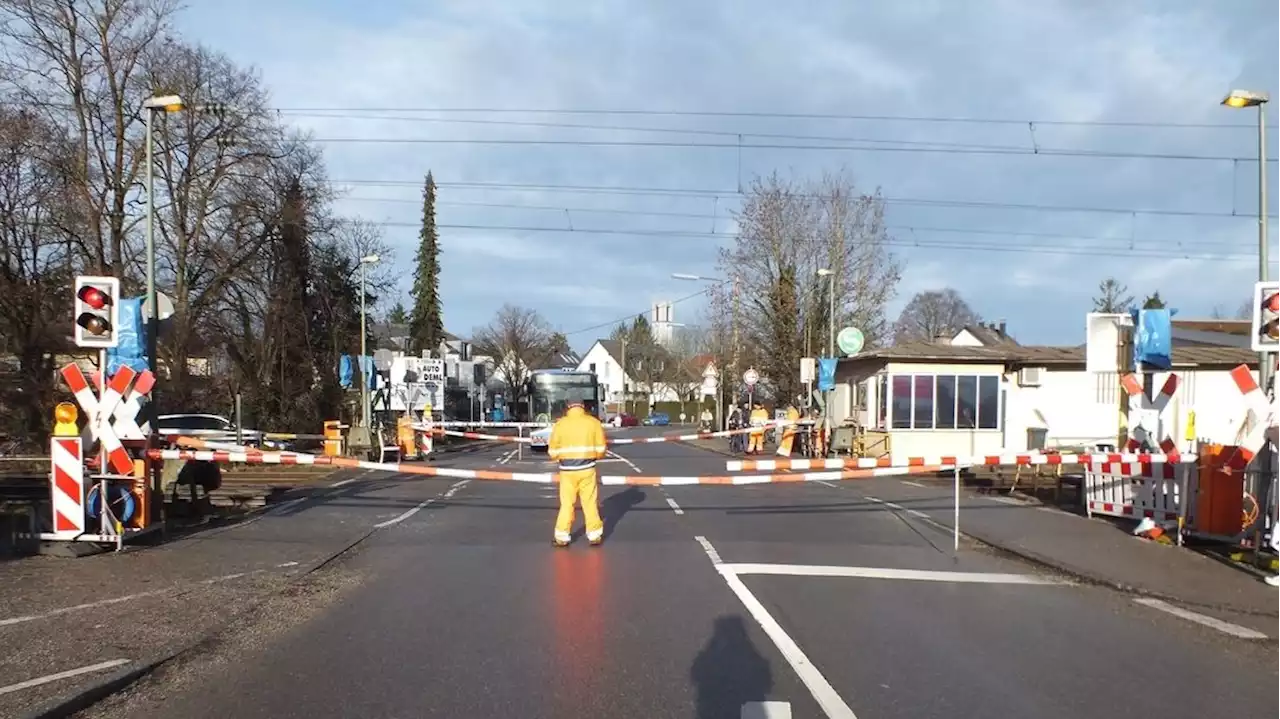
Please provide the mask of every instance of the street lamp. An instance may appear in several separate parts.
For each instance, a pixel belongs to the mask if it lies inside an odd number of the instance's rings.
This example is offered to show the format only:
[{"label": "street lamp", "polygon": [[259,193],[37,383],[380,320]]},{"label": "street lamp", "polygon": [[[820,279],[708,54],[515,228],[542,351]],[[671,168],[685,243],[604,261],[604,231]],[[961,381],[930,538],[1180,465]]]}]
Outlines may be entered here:
[{"label": "street lamp", "polygon": [[[732,295],[733,300],[732,311],[732,362],[728,378],[730,386],[736,388],[739,362],[739,331],[738,327],[739,275],[735,272],[732,277],[733,290]],[[725,280],[718,278],[685,273],[670,273],[673,279],[689,281],[701,281],[719,283],[723,284]],[[719,387],[717,393],[717,423],[724,427],[723,402],[723,388]],[[731,401],[736,403],[736,392],[732,393]],[[625,381],[625,365],[624,367],[624,383]]]},{"label": "street lamp", "polygon": [[154,139],[153,132],[154,116],[157,112],[175,113],[185,109],[184,100],[176,95],[150,97],[143,102],[145,129],[145,182],[146,204],[145,228],[146,282],[146,303],[149,309],[146,318],[148,363],[152,373],[158,376],[158,333],[159,313],[156,289],[156,257],[154,232],[155,216],[154,171]]},{"label": "street lamp", "polygon": [[[1221,101],[1222,105],[1237,109],[1257,106],[1258,130],[1258,190],[1259,194],[1258,207],[1258,280],[1266,282],[1269,277],[1269,264],[1267,240],[1268,228],[1266,145],[1265,105],[1269,100],[1269,95],[1263,92],[1236,89],[1229,92]],[[1271,371],[1269,357],[1263,352],[1259,357],[1259,380],[1264,392],[1269,391],[1271,382]]]},{"label": "street lamp", "polygon": [[381,258],[376,254],[371,254],[359,258],[360,278],[360,313],[361,325],[360,348],[361,408],[362,425],[367,429],[371,423],[371,410],[369,402],[368,383],[369,379],[364,360],[367,354],[366,271],[366,266],[378,263]]}]

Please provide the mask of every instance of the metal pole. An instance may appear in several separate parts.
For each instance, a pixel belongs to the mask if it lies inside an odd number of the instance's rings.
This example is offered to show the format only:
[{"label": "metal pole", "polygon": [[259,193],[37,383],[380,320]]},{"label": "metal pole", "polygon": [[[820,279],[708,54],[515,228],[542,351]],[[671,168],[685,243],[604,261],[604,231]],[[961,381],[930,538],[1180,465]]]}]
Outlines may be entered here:
[{"label": "metal pole", "polygon": [[[149,307],[144,323],[146,337],[145,344],[149,369],[158,380],[158,305],[156,287],[156,257],[154,233],[155,200],[154,195],[154,155],[153,120],[155,112],[152,108],[144,108],[145,142],[145,191],[147,197],[145,219],[146,301]],[[145,411],[149,426],[148,447],[153,446],[158,428],[160,389],[157,383],[152,389]],[[163,478],[161,472],[152,465],[150,488],[153,497],[163,497]],[[148,502],[152,509],[148,521],[157,520],[163,523],[165,518],[164,501]],[[106,368],[104,363],[100,368],[100,374],[105,378]],[[105,509],[106,502],[104,493],[102,502]]]},{"label": "metal pole", "polygon": [[728,379],[728,383],[731,401],[730,405],[735,405],[737,400],[736,390],[738,386],[740,361],[739,348],[739,318],[740,284],[739,274],[735,272],[732,279],[732,367]]},{"label": "metal pole", "polygon": [[953,510],[953,552],[958,555],[960,535],[959,524],[960,496],[960,469],[958,464],[954,465],[953,498],[954,509]]},{"label": "metal pole", "polygon": [[234,398],[234,408],[236,432],[236,444],[242,446],[244,441],[243,432],[242,403],[242,394],[237,392]]},{"label": "metal pole", "polygon": [[360,265],[361,280],[360,307],[361,329],[360,348],[361,408],[362,425],[367,429],[370,425],[370,414],[368,388],[368,374],[365,363],[367,352],[366,305],[366,282],[365,263],[361,260]]},{"label": "metal pole", "polygon": [[[1268,214],[1266,145],[1265,103],[1259,103],[1258,108],[1258,161],[1259,165],[1258,184],[1258,236],[1259,240],[1258,253],[1258,280],[1264,282],[1269,279]],[[1266,393],[1270,387],[1271,364],[1270,358],[1266,353],[1260,353],[1259,384]]]}]

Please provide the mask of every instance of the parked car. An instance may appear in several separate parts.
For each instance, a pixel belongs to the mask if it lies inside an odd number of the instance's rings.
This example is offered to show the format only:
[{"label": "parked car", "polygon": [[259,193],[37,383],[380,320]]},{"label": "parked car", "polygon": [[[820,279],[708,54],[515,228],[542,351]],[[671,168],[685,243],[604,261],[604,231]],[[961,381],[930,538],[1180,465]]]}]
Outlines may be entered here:
[{"label": "parked car", "polygon": [[633,427],[639,425],[639,420],[633,415],[624,412],[624,413],[615,414],[608,417],[606,424],[616,427]]},{"label": "parked car", "polygon": [[[158,433],[164,438],[173,438],[184,436],[216,442],[233,443],[237,440],[236,428],[233,422],[226,417],[210,414],[190,413],[161,415],[158,419]],[[269,449],[285,449],[288,443],[272,440],[263,440],[261,431],[253,429],[244,429],[240,432],[245,446],[258,447]]]},{"label": "parked car", "polygon": [[668,426],[670,423],[670,419],[668,414],[660,412],[652,413],[643,420],[643,424],[647,426]]}]

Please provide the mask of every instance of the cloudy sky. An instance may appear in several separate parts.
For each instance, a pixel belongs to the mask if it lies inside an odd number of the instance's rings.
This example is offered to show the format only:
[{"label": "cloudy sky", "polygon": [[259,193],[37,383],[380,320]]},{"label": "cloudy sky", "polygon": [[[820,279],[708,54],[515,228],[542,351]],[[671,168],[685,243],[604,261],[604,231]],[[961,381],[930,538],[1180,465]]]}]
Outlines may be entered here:
[{"label": "cloudy sky", "polygon": [[[582,349],[607,331],[599,326],[698,291],[698,285],[671,279],[671,272],[715,274],[716,248],[729,241],[739,187],[772,170],[795,177],[845,170],[865,189],[882,188],[897,252],[907,264],[893,313],[918,291],[954,286],[986,320],[1004,320],[1023,343],[1082,343],[1084,315],[1100,280],[1114,274],[1138,296],[1157,290],[1185,317],[1237,310],[1257,276],[1257,112],[1222,108],[1218,101],[1233,86],[1277,93],[1277,15],[1275,0],[913,0],[772,2],[661,0],[462,0],[424,3],[405,0],[222,0],[194,3],[181,22],[187,33],[260,70],[285,118],[313,130],[327,152],[331,176],[348,190],[341,211],[381,223],[408,288],[423,176],[430,168],[440,184],[445,324],[466,335],[505,302],[535,307]],[[703,309],[697,297],[675,305],[675,321],[697,323]],[[1275,112],[1268,121],[1269,156],[1276,157]],[[1274,217],[1277,167],[1268,163]],[[1273,276],[1277,233],[1271,221]]]}]

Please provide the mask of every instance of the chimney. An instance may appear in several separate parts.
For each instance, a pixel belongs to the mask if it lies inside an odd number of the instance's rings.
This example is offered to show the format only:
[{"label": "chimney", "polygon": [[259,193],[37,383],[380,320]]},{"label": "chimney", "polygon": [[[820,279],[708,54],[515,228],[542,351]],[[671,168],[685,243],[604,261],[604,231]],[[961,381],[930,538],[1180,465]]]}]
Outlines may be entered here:
[{"label": "chimney", "polygon": [[1006,329],[1006,320],[1002,318],[999,320],[998,327],[998,331],[1001,336],[1007,336]]},{"label": "chimney", "polygon": [[934,337],[933,344],[944,346],[949,346],[953,338],[951,334],[939,333]]}]

